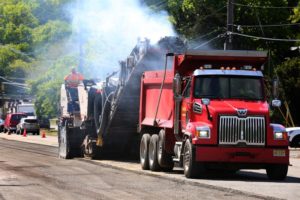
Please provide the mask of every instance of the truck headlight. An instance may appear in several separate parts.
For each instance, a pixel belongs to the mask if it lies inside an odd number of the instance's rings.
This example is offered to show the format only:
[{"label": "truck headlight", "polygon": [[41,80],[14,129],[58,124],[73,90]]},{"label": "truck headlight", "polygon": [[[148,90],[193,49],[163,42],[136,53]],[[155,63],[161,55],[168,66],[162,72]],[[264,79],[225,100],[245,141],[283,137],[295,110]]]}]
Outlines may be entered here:
[{"label": "truck headlight", "polygon": [[196,127],[196,136],[201,139],[210,139],[211,135],[210,132],[210,128],[208,127]]},{"label": "truck headlight", "polygon": [[286,140],[287,138],[287,133],[285,132],[274,132],[274,139],[277,140]]}]

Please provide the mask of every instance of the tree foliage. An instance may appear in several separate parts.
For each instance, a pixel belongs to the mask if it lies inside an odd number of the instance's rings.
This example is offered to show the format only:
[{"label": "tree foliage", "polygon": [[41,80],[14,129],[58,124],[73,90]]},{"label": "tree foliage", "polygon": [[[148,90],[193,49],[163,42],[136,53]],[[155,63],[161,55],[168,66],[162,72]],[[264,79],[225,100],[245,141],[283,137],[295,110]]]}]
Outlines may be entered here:
[{"label": "tree foliage", "polygon": [[[63,77],[76,62],[78,55],[68,49],[79,48],[72,46],[72,41],[68,38],[72,35],[70,14],[65,10],[71,4],[76,4],[77,0],[6,0],[0,2],[0,76],[8,76],[27,77],[31,86],[31,92],[36,98],[37,114],[54,116],[58,113],[59,91],[60,85],[63,81]],[[222,49],[226,38],[227,12],[227,1],[217,0],[140,0],[140,2],[147,5],[155,11],[167,10],[169,14],[169,19],[180,36],[188,39],[190,47]],[[299,25],[291,26],[273,26],[269,27],[263,25],[300,23],[300,7],[299,0],[267,0],[263,1],[257,0],[238,0],[234,6],[234,21],[233,32],[260,37],[293,39],[300,38]],[[290,51],[290,46],[299,46],[300,43],[269,41],[233,35],[233,49],[264,50],[270,51],[271,61],[267,65],[266,73],[269,79],[276,73],[281,81],[282,88],[284,92],[282,97],[290,103],[291,110],[297,124],[300,124],[299,108],[297,104],[298,95],[294,95],[299,89],[299,51]],[[66,48],[60,44],[70,45]],[[202,45],[208,41],[212,41],[206,45]],[[88,50],[94,51],[94,47]],[[267,7],[278,7],[271,9]],[[285,7],[296,7],[291,9]]]},{"label": "tree foliage", "polygon": [[300,58],[298,57],[286,61],[279,65],[276,71],[279,77],[280,77],[280,81],[282,86],[282,95],[284,99],[286,99],[289,105],[290,110],[295,122],[299,125],[300,113],[300,106],[299,102],[300,96]]},{"label": "tree foliage", "polygon": [[[12,76],[24,78],[25,77],[32,79],[29,83],[32,87],[32,93],[36,98],[36,102],[37,114],[42,115],[55,116],[57,113],[58,92],[53,92],[58,90],[58,84],[63,82],[63,78],[59,73],[66,67],[56,63],[61,63],[62,54],[52,58],[51,62],[47,61],[52,52],[62,52],[57,50],[53,50],[52,46],[63,40],[71,34],[69,17],[65,11],[65,5],[71,0],[6,0],[0,2],[0,76],[8,77]],[[56,69],[56,74],[52,69],[54,68]],[[53,78],[46,78],[51,76]]]},{"label": "tree foliage", "polygon": [[8,0],[1,3],[0,10],[0,71],[0,75],[10,75],[18,71],[22,72],[16,76],[20,76],[24,75],[25,68],[18,67],[19,70],[15,71],[15,67],[16,60],[22,61],[26,66],[29,61],[31,56],[29,54],[32,49],[32,30],[38,23],[38,21],[32,13],[31,9],[28,5],[21,1]]}]

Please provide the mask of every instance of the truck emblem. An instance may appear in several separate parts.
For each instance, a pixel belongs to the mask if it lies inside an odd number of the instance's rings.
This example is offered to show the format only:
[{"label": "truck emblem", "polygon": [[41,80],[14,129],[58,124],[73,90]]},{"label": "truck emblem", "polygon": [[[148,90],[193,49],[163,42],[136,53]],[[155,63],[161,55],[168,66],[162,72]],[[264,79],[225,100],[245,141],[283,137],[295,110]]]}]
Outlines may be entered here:
[{"label": "truck emblem", "polygon": [[247,109],[238,109],[237,112],[238,116],[241,117],[246,117],[247,113]]}]

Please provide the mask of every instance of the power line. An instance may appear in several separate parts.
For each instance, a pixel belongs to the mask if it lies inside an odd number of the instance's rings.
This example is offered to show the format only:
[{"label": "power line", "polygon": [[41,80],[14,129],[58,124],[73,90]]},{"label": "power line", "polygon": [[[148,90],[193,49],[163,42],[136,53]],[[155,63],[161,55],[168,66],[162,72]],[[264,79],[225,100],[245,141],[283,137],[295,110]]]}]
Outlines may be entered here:
[{"label": "power line", "polygon": [[21,88],[26,89],[31,89],[25,84],[16,83],[6,82],[1,82],[6,85],[10,85]]},{"label": "power line", "polygon": [[293,9],[298,7],[282,6],[284,7],[276,6],[261,6],[249,5],[237,3],[232,3],[235,5],[243,7],[257,8],[268,9]]},{"label": "power line", "polygon": [[219,26],[216,30],[215,28],[214,30],[203,35],[198,36],[192,40],[196,41],[194,40],[199,40],[212,34],[217,32],[221,30]]},{"label": "power line", "polygon": [[274,38],[262,37],[250,35],[244,34],[233,32],[227,32],[227,34],[236,35],[244,37],[252,38],[260,40],[276,41],[283,42],[300,42],[300,39],[286,39]]},{"label": "power line", "polygon": [[0,80],[1,79],[5,81],[7,82],[1,82],[4,83],[14,85],[18,85],[26,87],[27,86],[29,85],[25,84],[24,84],[12,81],[2,76],[0,76]]},{"label": "power line", "polygon": [[224,36],[224,34],[219,34],[219,35],[201,44],[193,48],[193,49],[197,49],[210,43],[217,39],[218,39]]},{"label": "power line", "polygon": [[[220,31],[221,28],[219,26],[218,28],[210,32],[203,35],[201,35],[191,40],[194,40],[192,41],[199,40],[214,33]],[[204,16],[201,20],[202,21],[211,16],[213,16],[225,8],[227,7],[225,6],[222,7],[218,9],[214,12],[208,15]]]},{"label": "power line", "polygon": [[291,26],[299,26],[300,24],[300,23],[292,23],[288,24],[272,24],[266,25],[268,24],[256,25],[245,25],[231,24],[236,27],[250,28],[254,28],[259,27],[257,28],[264,27],[276,27]]},{"label": "power line", "polygon": [[228,6],[224,6],[218,9],[214,12],[208,15],[204,16],[201,20],[203,20],[211,16],[213,16]]},{"label": "power line", "polygon": [[167,1],[165,0],[161,1],[160,1],[150,5],[150,6],[159,7],[167,3]]},{"label": "power line", "polygon": [[2,76],[0,76],[0,78],[8,82],[14,83],[12,82],[14,81],[11,81]]}]

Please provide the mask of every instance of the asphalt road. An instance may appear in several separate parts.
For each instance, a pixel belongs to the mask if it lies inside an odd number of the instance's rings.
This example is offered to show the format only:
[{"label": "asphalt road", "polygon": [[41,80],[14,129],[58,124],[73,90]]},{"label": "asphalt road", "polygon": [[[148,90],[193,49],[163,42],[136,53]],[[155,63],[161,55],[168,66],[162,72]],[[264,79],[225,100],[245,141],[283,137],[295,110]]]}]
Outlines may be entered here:
[{"label": "asphalt road", "polygon": [[5,199],[243,199],[300,199],[300,179],[297,173],[300,172],[298,164],[299,159],[295,159],[297,165],[293,165],[290,169],[287,179],[282,182],[272,182],[267,179],[264,171],[244,171],[234,175],[212,175],[204,179],[189,180],[184,177],[181,169],[177,169],[172,173],[142,171],[136,162],[127,162],[123,160],[115,161],[106,160],[102,161],[92,161],[84,159],[62,160],[57,158],[57,147],[44,145],[19,142],[0,138],[0,200]]}]

